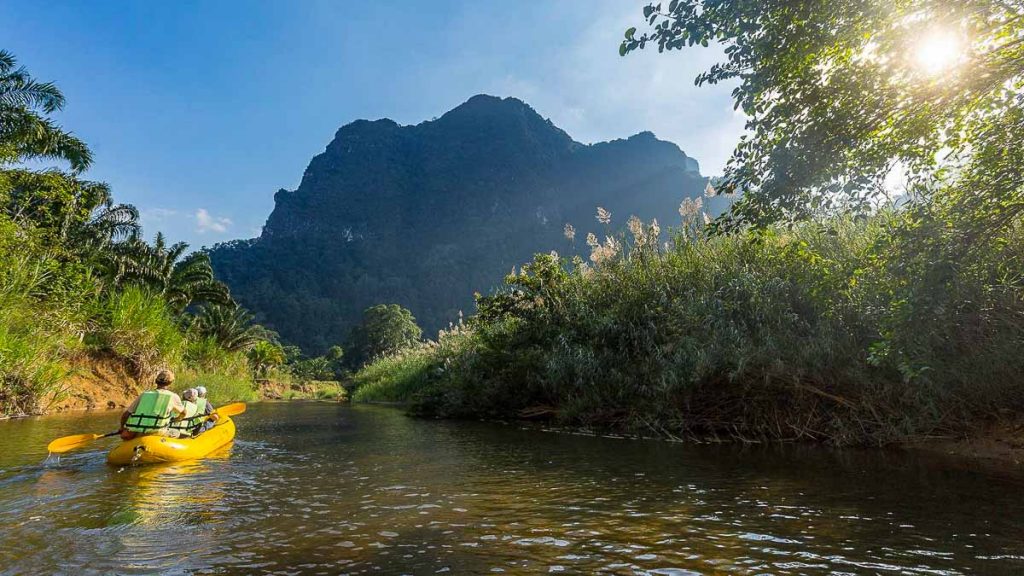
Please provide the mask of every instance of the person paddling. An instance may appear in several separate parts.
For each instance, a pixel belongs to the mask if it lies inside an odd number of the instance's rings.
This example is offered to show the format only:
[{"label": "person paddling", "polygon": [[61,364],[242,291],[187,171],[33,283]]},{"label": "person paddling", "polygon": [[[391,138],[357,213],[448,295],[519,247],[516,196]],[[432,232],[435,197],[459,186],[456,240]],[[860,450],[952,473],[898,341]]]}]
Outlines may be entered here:
[{"label": "person paddling", "polygon": [[196,402],[198,407],[198,414],[207,416],[207,418],[196,433],[197,435],[214,427],[219,417],[212,405],[207,398],[207,390],[203,385],[196,388],[198,394],[198,398]]},{"label": "person paddling", "polygon": [[122,415],[120,435],[126,440],[145,434],[175,437],[179,436],[179,430],[170,427],[172,416],[184,414],[185,408],[180,397],[169,389],[175,378],[174,374],[169,370],[160,370],[156,376],[156,389],[143,392],[127,409]]}]

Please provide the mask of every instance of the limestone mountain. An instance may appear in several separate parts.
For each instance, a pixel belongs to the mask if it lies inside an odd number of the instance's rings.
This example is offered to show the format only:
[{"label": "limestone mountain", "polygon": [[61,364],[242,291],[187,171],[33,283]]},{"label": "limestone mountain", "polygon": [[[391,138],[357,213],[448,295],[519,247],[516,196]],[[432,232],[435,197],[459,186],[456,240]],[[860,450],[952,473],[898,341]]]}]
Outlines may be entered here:
[{"label": "limestone mountain", "polygon": [[520,100],[478,95],[435,120],[404,127],[390,120],[359,120],[340,128],[325,151],[312,159],[296,191],[280,190],[275,196],[275,207],[258,238],[217,245],[209,251],[217,276],[230,285],[234,297],[289,342],[315,353],[343,340],[364,309],[377,303],[397,303],[410,309],[430,336],[473,306],[473,293],[493,290],[512,267],[528,261],[535,252],[555,250],[567,255],[573,248],[563,236],[564,224],[571,223],[578,229],[577,248],[582,250],[587,231],[606,232],[593,218],[597,205],[613,212],[613,227],[622,227],[629,215],[658,219],[666,228],[680,221],[677,211],[681,199],[701,195],[706,184],[696,160],[647,131],[622,140],[582,145]]}]

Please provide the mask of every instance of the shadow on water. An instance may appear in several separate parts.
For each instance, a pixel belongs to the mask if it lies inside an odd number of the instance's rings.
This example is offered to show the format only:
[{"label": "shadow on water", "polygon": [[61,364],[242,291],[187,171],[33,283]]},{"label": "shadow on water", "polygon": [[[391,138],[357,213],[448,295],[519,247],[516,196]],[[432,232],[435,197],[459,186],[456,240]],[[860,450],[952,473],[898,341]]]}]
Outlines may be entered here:
[{"label": "shadow on water", "polygon": [[104,465],[104,446],[45,462],[45,443],[56,436],[111,428],[117,415],[37,418],[0,424],[0,569],[13,572],[122,573],[182,572],[351,573],[463,573],[544,571],[640,573],[797,573],[1012,574],[1024,572],[1024,477],[968,469],[944,459],[898,452],[830,450],[818,447],[772,447],[700,446],[562,434],[491,424],[411,420],[395,409],[324,404],[260,404],[238,419],[238,440],[225,451],[203,461],[160,466],[115,468]]}]

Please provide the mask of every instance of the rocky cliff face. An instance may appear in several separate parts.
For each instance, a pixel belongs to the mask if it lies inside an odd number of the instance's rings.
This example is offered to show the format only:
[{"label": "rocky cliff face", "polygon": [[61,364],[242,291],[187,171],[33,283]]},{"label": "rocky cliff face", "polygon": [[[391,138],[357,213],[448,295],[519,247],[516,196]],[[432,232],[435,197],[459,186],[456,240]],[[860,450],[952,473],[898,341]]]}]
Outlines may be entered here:
[{"label": "rocky cliff face", "polygon": [[599,205],[611,210],[619,227],[631,214],[669,226],[679,221],[677,209],[682,198],[700,195],[706,183],[695,160],[647,131],[626,139],[591,145],[580,144],[518,99],[476,96],[438,119],[413,126],[401,126],[390,120],[356,121],[341,128],[323,153],[313,157],[298,189],[275,194],[275,207],[258,239],[217,245],[210,253],[218,276],[229,284],[236,298],[289,341],[313,353],[344,340],[351,325],[366,307],[379,303],[398,303],[411,309],[428,335],[456,319],[460,310],[471,312],[473,292],[490,292],[513,266],[528,261],[534,252],[572,249],[561,233],[566,222],[577,226],[579,246],[588,230],[599,231],[593,214]]}]

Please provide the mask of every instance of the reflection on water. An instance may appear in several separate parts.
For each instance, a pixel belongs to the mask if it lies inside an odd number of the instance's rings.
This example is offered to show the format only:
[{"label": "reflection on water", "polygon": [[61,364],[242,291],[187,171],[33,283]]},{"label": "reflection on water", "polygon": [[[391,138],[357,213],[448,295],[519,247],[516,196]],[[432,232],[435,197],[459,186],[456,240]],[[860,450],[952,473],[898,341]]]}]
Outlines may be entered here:
[{"label": "reflection on water", "polygon": [[595,572],[668,574],[775,573],[1024,574],[1024,477],[978,472],[904,454],[830,451],[820,448],[748,450],[554,434],[497,425],[412,420],[391,409],[320,404],[259,404],[237,419],[238,440],[215,457],[194,463],[118,468],[106,466],[100,441],[88,451],[45,461],[45,442],[59,435],[113,429],[116,417],[60,416],[0,423],[0,570],[7,572],[124,573],[185,572],[246,573],[388,573]]}]

